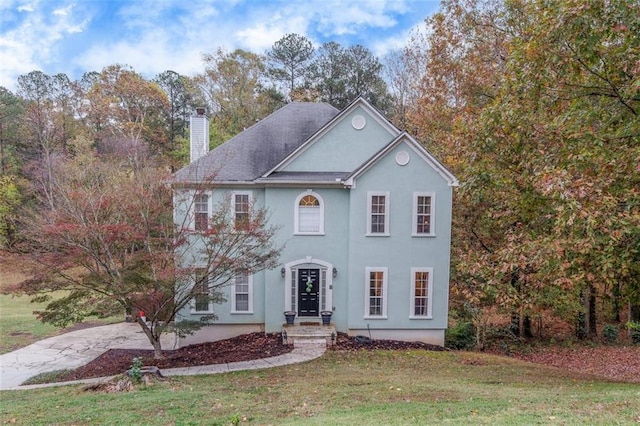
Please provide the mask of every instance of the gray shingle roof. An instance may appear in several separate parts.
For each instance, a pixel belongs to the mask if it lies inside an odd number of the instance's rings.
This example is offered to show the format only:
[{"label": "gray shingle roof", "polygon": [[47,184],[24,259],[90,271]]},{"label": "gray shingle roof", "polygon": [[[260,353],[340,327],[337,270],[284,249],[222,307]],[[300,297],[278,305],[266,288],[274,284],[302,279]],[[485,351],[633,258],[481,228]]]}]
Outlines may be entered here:
[{"label": "gray shingle roof", "polygon": [[316,182],[341,184],[343,180],[349,176],[352,172],[272,172],[269,176],[262,178],[256,180],[259,182],[263,182],[267,183],[272,182],[289,182],[304,183],[308,182],[311,183]]},{"label": "gray shingle roof", "polygon": [[175,173],[174,183],[198,182],[209,179],[213,182],[246,182],[255,180],[271,169],[337,115],[339,111],[327,103],[302,103],[294,102],[283,107],[213,150],[203,157]]}]

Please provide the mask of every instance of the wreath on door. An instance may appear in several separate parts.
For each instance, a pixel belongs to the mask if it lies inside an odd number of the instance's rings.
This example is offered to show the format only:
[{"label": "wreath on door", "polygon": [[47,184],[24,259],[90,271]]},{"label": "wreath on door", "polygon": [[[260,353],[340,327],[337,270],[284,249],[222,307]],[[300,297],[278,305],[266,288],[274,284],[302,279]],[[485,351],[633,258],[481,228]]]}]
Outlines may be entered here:
[{"label": "wreath on door", "polygon": [[306,283],[306,292],[309,293],[312,291],[313,287],[313,283],[311,277],[309,276]]}]

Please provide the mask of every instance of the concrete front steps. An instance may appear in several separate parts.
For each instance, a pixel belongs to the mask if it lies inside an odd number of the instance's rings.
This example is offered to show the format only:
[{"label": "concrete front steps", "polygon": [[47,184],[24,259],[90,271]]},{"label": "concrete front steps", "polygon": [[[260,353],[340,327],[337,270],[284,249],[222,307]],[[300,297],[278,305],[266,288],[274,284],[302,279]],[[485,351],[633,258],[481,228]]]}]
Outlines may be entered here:
[{"label": "concrete front steps", "polygon": [[337,337],[337,333],[335,327],[332,325],[327,326],[319,325],[283,325],[283,339],[288,344],[293,344],[294,348],[310,348],[323,347],[325,348],[332,345]]}]

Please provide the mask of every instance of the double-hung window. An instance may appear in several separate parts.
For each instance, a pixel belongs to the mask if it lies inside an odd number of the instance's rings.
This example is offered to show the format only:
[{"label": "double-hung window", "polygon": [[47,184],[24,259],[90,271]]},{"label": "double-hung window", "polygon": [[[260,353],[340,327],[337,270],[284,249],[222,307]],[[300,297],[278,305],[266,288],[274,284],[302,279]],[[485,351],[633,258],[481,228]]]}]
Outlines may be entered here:
[{"label": "double-hung window", "polygon": [[324,208],[323,201],[319,194],[311,191],[307,191],[299,195],[295,202],[294,229],[294,233],[300,235],[324,235]]},{"label": "double-hung window", "polygon": [[205,268],[196,268],[194,275],[194,295],[193,312],[212,312],[212,301],[210,295],[208,270]]},{"label": "double-hung window", "polygon": [[194,230],[199,231],[204,231],[208,229],[209,225],[209,196],[206,194],[196,194],[194,198]]},{"label": "double-hung window", "polygon": [[232,207],[233,211],[234,225],[236,230],[241,230],[246,229],[249,224],[250,218],[250,210],[252,201],[251,192],[242,191],[244,192],[232,192]]},{"label": "double-hung window", "polygon": [[252,276],[245,273],[239,273],[234,278],[234,283],[232,287],[232,313],[253,313],[252,290],[253,285],[252,280]]},{"label": "double-hung window", "polygon": [[432,314],[431,310],[432,292],[433,268],[411,268],[411,307],[410,318],[431,318]]},{"label": "double-hung window", "polygon": [[435,205],[435,193],[426,193],[421,192],[417,193],[414,193],[413,208],[413,223],[412,236],[431,236],[435,235],[435,223],[434,219]]},{"label": "double-hung window", "polygon": [[388,272],[386,267],[367,267],[365,275],[366,280],[365,285],[366,292],[365,299],[365,318],[376,318],[385,319],[387,316],[387,276]]},{"label": "double-hung window", "polygon": [[367,218],[367,235],[374,236],[389,236],[389,192],[369,192],[368,195]]}]

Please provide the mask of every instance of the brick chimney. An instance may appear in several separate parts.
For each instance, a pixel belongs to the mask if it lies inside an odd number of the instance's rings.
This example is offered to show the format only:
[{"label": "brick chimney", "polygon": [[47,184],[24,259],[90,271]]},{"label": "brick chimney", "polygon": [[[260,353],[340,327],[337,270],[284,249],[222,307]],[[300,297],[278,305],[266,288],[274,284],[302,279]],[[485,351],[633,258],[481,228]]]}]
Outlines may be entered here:
[{"label": "brick chimney", "polygon": [[197,107],[190,118],[190,162],[192,163],[205,155],[209,150],[209,120],[204,107]]}]

